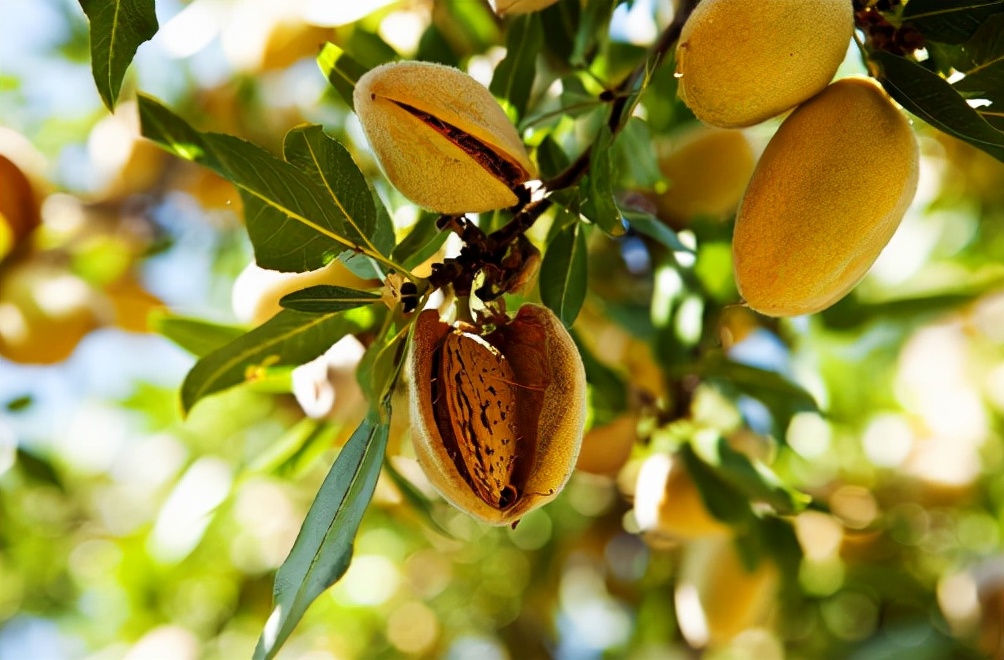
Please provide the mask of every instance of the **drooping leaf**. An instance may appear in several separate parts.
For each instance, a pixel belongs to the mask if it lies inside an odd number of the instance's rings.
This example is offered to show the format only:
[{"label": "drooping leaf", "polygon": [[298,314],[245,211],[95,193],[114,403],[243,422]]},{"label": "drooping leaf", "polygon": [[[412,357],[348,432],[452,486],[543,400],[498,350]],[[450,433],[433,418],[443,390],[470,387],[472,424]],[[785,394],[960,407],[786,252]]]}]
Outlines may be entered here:
[{"label": "drooping leaf", "polygon": [[693,253],[693,250],[682,243],[676,233],[663,222],[650,214],[639,211],[621,211],[632,228],[667,248],[674,251]]},{"label": "drooping leaf", "polygon": [[570,164],[569,158],[549,133],[541,142],[537,147],[536,154],[541,178],[545,180],[552,178],[567,168]]},{"label": "drooping leaf", "polygon": [[613,12],[620,0],[594,0],[585,4],[581,14],[574,42],[573,51],[569,59],[571,64],[579,66],[588,64],[596,54],[597,44],[602,43],[607,32]]},{"label": "drooping leaf", "polygon": [[536,69],[536,59],[543,42],[543,32],[540,20],[536,14],[531,13],[520,16],[509,25],[506,38],[506,55],[496,68],[489,89],[494,95],[507,101],[515,111],[516,115],[513,119],[517,120],[524,115],[534,80]]},{"label": "drooping leaf", "polygon": [[363,252],[369,251],[360,234],[347,219],[346,212],[330,200],[330,195],[299,168],[276,157],[257,146],[229,135],[199,132],[152,98],[140,95],[139,103],[142,133],[175,155],[201,164],[232,182],[239,190],[244,204],[247,229],[255,250],[256,262],[263,267],[283,271],[301,271],[319,269],[347,248]]},{"label": "drooping leaf", "polygon": [[544,45],[545,49],[557,57],[559,61],[568,61],[571,57],[580,19],[581,7],[579,3],[573,2],[558,2],[551,5],[539,13],[542,23],[544,32],[547,36]]},{"label": "drooping leaf", "polygon": [[384,471],[398,490],[403,498],[426,524],[430,528],[447,538],[454,539],[454,535],[441,524],[436,519],[432,514],[433,504],[429,498],[403,475],[396,468],[391,460],[385,460]]},{"label": "drooping leaf", "polygon": [[456,67],[460,64],[458,58],[442,31],[433,23],[428,26],[421,36],[415,56],[416,60],[438,63]]},{"label": "drooping leaf", "polygon": [[964,140],[1004,162],[1004,134],[993,127],[955,91],[947,81],[910,60],[883,51],[871,53],[871,59],[881,66],[882,74],[881,82],[890,95],[908,110],[941,131]]},{"label": "drooping leaf", "polygon": [[384,399],[392,388],[403,361],[406,341],[413,325],[409,325],[405,328],[397,331],[392,326],[383,336],[368,347],[357,368],[356,378],[369,401],[379,401]]},{"label": "drooping leaf", "polygon": [[183,382],[181,392],[183,410],[188,411],[199,400],[209,395],[239,384],[254,376],[255,369],[262,366],[299,365],[318,357],[345,335],[361,329],[361,324],[353,317],[343,313],[319,315],[283,309],[266,323],[208,354],[197,362]]},{"label": "drooping leaf", "polygon": [[384,458],[389,428],[374,410],[363,422],[342,449],[322,485],[302,524],[300,532],[287,558],[277,572],[274,587],[274,608],[255,649],[254,660],[267,660],[274,658],[311,603],[346,572],[351,559],[354,539],[363,515],[370,502]]},{"label": "drooping leaf", "polygon": [[991,16],[1004,13],[1004,0],[910,0],[905,6],[902,16],[903,21],[911,23],[918,28],[927,40],[951,44],[958,44],[966,41],[976,32],[984,21]]},{"label": "drooping leaf", "polygon": [[90,23],[90,47],[92,71],[97,88],[104,104],[109,110],[113,110],[121,89],[123,78],[139,46],[153,37],[158,29],[154,0],[78,0]]},{"label": "drooping leaf", "polygon": [[613,236],[618,236],[625,233],[622,216],[614,199],[610,150],[614,138],[608,126],[604,125],[600,130],[592,146],[589,175],[584,179],[583,187],[585,195],[582,207],[582,213],[607,233]]},{"label": "drooping leaf", "polygon": [[761,401],[770,411],[773,418],[777,437],[783,438],[785,429],[792,416],[799,412],[818,412],[819,408],[813,396],[798,384],[775,372],[728,360],[721,352],[712,352],[703,357],[700,361],[677,365],[673,369],[673,375],[680,377],[687,375],[698,376],[716,384],[727,391],[737,392]]},{"label": "drooping leaf", "polygon": [[199,319],[175,316],[162,312],[158,312],[152,315],[149,320],[152,330],[166,337],[185,350],[197,357],[201,357],[235,340],[246,332],[246,328],[234,326],[218,324]]},{"label": "drooping leaf", "polygon": [[583,362],[587,380],[591,407],[593,412],[593,426],[602,426],[612,422],[628,408],[628,391],[626,382],[617,372],[601,362],[582,342],[577,333],[571,332],[572,336]]},{"label": "drooping leaf", "polygon": [[350,56],[338,46],[328,41],[323,47],[317,58],[317,63],[322,73],[337,92],[350,108],[353,108],[353,94],[356,82],[368,69]]},{"label": "drooping leaf", "polygon": [[695,485],[708,512],[715,518],[732,526],[737,527],[747,524],[755,518],[747,497],[726,480],[715,470],[698,456],[689,444],[684,444],[678,454]]},{"label": "drooping leaf", "polygon": [[779,477],[763,464],[751,460],[748,456],[733,449],[723,437],[708,435],[694,438],[690,445],[698,456],[708,465],[726,482],[743,495],[748,501],[762,502],[772,507],[778,515],[791,515],[802,511],[811,500],[810,496],[797,491],[783,483]]},{"label": "drooping leaf", "polygon": [[548,246],[542,261],[539,282],[541,299],[559,318],[566,327],[570,327],[577,316],[585,299],[587,279],[587,264],[586,245],[582,223],[573,220],[559,232]]},{"label": "drooping leaf", "polygon": [[406,267],[414,268],[436,253],[450,233],[440,230],[437,225],[438,214],[422,211],[409,232],[392,251],[392,258]]},{"label": "drooping leaf", "polygon": [[658,166],[653,145],[652,135],[646,122],[636,117],[631,117],[625,125],[612,146],[611,153],[612,171],[617,173],[618,178],[617,183],[624,188],[635,189],[651,188],[664,179]]},{"label": "drooping leaf", "polygon": [[[339,143],[325,134],[321,126],[309,125],[292,129],[285,136],[283,149],[285,160],[300,169],[320,188],[327,192],[329,202],[341,212],[349,239],[377,253],[386,254],[392,245],[375,246],[371,239],[377,232],[377,212],[371,192],[363,175],[346,149]],[[392,230],[389,236],[391,245],[394,237]],[[384,240],[389,237],[384,233]]]},{"label": "drooping leaf", "polygon": [[[1004,13],[988,18],[970,41],[961,49],[966,56],[966,62],[955,65],[957,69],[966,75],[953,84],[954,89],[967,98],[984,99],[990,100],[997,111],[1004,105]],[[983,113],[987,108],[978,108],[977,112]]]},{"label": "drooping leaf", "polygon": [[319,314],[327,314],[345,311],[377,302],[382,298],[379,293],[358,290],[345,287],[330,285],[317,285],[287,294],[280,299],[279,304],[284,308],[304,312]]}]

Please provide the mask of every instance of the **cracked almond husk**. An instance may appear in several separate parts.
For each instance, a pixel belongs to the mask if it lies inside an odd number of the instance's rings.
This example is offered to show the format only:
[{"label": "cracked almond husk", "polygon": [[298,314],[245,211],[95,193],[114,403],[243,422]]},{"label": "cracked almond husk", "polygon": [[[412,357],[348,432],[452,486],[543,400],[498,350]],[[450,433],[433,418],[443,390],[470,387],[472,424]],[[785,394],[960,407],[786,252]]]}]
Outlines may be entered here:
[{"label": "cracked almond husk", "polygon": [[410,401],[415,454],[428,479],[446,500],[459,509],[484,522],[497,525],[515,524],[522,516],[554,499],[571,476],[580,450],[585,416],[586,379],[583,364],[571,337],[551,310],[536,304],[524,304],[514,318],[485,334],[468,324],[450,325],[440,320],[437,310],[424,310],[416,321],[410,359]]},{"label": "cracked almond husk", "polygon": [[354,108],[374,153],[388,179],[407,198],[420,206],[444,214],[481,212],[511,207],[519,201],[513,189],[536,177],[535,170],[515,128],[489,91],[472,77],[456,68],[427,62],[406,61],[379,65],[360,78],[354,92]]}]

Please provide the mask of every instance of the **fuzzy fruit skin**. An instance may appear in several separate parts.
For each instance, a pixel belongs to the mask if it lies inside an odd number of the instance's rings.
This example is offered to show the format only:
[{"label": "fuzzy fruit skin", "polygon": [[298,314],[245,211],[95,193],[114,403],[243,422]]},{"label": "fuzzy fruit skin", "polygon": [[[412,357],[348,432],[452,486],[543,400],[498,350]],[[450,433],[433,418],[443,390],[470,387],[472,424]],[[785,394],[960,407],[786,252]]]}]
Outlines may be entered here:
[{"label": "fuzzy fruit skin", "polygon": [[[517,131],[487,88],[465,73],[455,68],[427,62],[405,61],[376,66],[360,78],[353,93],[354,107],[371,146],[388,179],[408,199],[425,208],[441,213],[456,214],[487,211],[513,206],[518,200],[511,188],[533,178],[535,171]],[[511,182],[501,181],[447,138],[396,103],[404,103],[441,120],[471,135],[520,166],[526,176]]]},{"label": "fuzzy fruit skin", "polygon": [[768,316],[795,316],[824,310],[848,293],[864,276],[899,225],[916,192],[918,180],[918,144],[908,121],[878,84],[869,78],[844,78],[794,111],[779,128],[762,156],[746,190],[737,215],[733,239],[734,269],[738,290],[749,307]]},{"label": "fuzzy fruit skin", "polygon": [[750,126],[780,114],[822,91],[831,80],[846,54],[853,30],[853,7],[848,0],[702,0],[689,17],[682,31],[676,53],[677,73],[681,75],[678,94],[699,119],[708,124],[724,128],[734,128]]},{"label": "fuzzy fruit skin", "polygon": [[[528,512],[549,502],[557,496],[573,472],[581,445],[586,411],[586,384],[584,367],[573,340],[553,312],[540,305],[524,304],[509,323],[482,337],[506,356],[518,384],[534,394],[526,401],[518,401],[521,430],[537,436],[525,438],[516,452],[528,460],[516,468],[520,494],[513,505],[503,510],[486,503],[457,470],[446,449],[435,420],[431,390],[436,349],[453,327],[440,320],[437,310],[426,310],[416,319],[409,360],[409,394],[415,455],[426,476],[443,497],[455,507],[484,522],[495,525],[513,524]],[[531,457],[523,455],[529,448]]]}]

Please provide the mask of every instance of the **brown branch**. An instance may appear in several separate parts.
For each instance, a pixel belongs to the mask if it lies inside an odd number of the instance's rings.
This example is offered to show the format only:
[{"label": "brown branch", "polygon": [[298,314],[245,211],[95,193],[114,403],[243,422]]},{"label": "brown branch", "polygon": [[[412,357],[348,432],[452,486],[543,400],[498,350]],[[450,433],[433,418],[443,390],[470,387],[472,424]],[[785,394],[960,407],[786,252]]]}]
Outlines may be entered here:
[{"label": "brown branch", "polygon": [[[673,19],[650,49],[649,54],[613,91],[614,98],[607,124],[615,136],[625,125],[625,115],[629,108],[629,102],[636,87],[643,78],[661,65],[666,55],[676,42],[689,15],[700,0],[680,0]],[[588,170],[592,149],[590,144],[568,168],[543,184],[546,189],[552,191],[574,186]]]}]

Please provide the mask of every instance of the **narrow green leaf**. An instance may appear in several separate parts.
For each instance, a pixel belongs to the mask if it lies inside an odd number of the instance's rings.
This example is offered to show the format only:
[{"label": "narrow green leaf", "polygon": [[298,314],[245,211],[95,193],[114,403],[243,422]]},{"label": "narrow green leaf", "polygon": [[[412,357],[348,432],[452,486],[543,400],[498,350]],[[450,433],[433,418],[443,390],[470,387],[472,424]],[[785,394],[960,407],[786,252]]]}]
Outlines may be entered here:
[{"label": "narrow green leaf", "polygon": [[577,221],[573,221],[556,235],[553,241],[549,244],[542,261],[539,282],[541,299],[559,318],[566,327],[570,327],[577,316],[585,299],[587,279],[587,264],[586,245],[582,223]]},{"label": "narrow green leaf", "polygon": [[492,94],[509,102],[517,114],[513,119],[518,121],[525,113],[536,72],[536,59],[543,42],[543,31],[539,17],[533,13],[520,15],[509,24],[506,39],[506,55],[496,68],[489,87]]},{"label": "narrow green leaf", "polygon": [[175,316],[161,312],[151,315],[150,323],[154,331],[164,336],[185,350],[197,357],[201,357],[235,340],[247,332],[246,328],[213,323],[200,319]]},{"label": "narrow green leaf", "polygon": [[587,196],[583,203],[582,213],[607,233],[613,236],[623,235],[625,231],[623,219],[614,199],[610,151],[614,138],[608,126],[604,125],[600,130],[594,142],[590,157],[590,172],[583,185]]},{"label": "narrow green leaf", "polygon": [[[966,76],[954,83],[952,87],[966,98],[986,99],[992,102],[994,111],[1003,112],[999,109],[1004,105],[1004,13],[988,18],[977,32],[960,50],[965,54],[967,61],[955,67]],[[982,107],[976,110],[982,114],[989,109]]]},{"label": "narrow green leaf", "polygon": [[418,219],[406,236],[392,251],[392,259],[408,268],[413,268],[426,260],[437,251],[449,236],[449,232],[440,230],[437,226],[438,214],[422,211]]},{"label": "narrow green leaf", "polygon": [[109,110],[113,110],[121,89],[123,78],[139,46],[153,37],[158,29],[154,0],[78,0],[90,23],[90,50],[93,77],[104,104]]},{"label": "narrow green leaf", "polygon": [[373,197],[364,177],[348,152],[340,143],[326,135],[320,125],[309,125],[292,129],[285,136],[283,150],[285,159],[306,174],[316,185],[327,193],[327,201],[334,205],[341,214],[347,237],[356,244],[369,247],[375,252],[382,252],[372,244],[370,238],[375,232],[377,224],[377,215]]},{"label": "narrow green leaf", "polygon": [[347,104],[349,108],[353,108],[353,94],[356,82],[368,69],[351,57],[335,44],[328,42],[324,46],[317,58],[317,63],[321,71],[330,83]]},{"label": "narrow green leaf", "polygon": [[456,538],[451,532],[438,522],[432,514],[433,508],[433,503],[428,497],[395,468],[392,461],[384,460],[384,472],[394,484],[404,499],[414,510],[429,528],[446,537],[452,539]]},{"label": "narrow green leaf", "polygon": [[962,43],[969,39],[979,28],[984,21],[992,15],[1004,13],[1004,0],[910,0],[903,9],[902,20],[911,23],[921,31],[926,40],[952,44]]},{"label": "narrow green leaf", "polygon": [[290,310],[282,310],[269,321],[200,359],[187,375],[182,385],[181,393],[183,410],[189,411],[195,403],[204,397],[244,382],[256,367],[303,364],[319,356],[345,335],[362,329],[360,323],[343,313],[322,315],[311,314]]},{"label": "narrow green leaf", "polygon": [[662,221],[650,214],[638,211],[622,211],[625,218],[636,231],[652,239],[670,250],[690,253],[694,251],[682,243],[676,233]]},{"label": "narrow green leaf", "polygon": [[947,81],[914,62],[887,52],[873,52],[870,57],[882,68],[881,82],[890,95],[909,111],[941,131],[964,140],[1004,162],[1004,133],[995,129],[953,89]]},{"label": "narrow green leaf", "polygon": [[608,27],[615,8],[620,0],[594,0],[586,3],[582,11],[574,41],[574,48],[569,60],[571,64],[578,66],[588,64],[593,58],[598,48],[597,44],[602,43],[608,31]]},{"label": "narrow green leaf", "polygon": [[175,155],[198,163],[216,172],[238,186],[244,204],[247,229],[255,251],[256,262],[263,267],[283,271],[301,271],[319,269],[347,248],[367,253],[367,248],[341,208],[331,201],[330,194],[297,167],[278,158],[257,146],[228,135],[199,132],[152,98],[140,95],[139,105],[142,133]]},{"label": "narrow green leaf", "polygon": [[279,304],[284,308],[304,312],[323,314],[340,312],[378,302],[381,298],[380,294],[343,287],[330,285],[317,285],[287,294],[280,299]]},{"label": "narrow green leaf", "polygon": [[778,515],[791,515],[802,511],[812,498],[787,486],[765,465],[751,461],[746,455],[736,451],[730,446],[725,438],[708,436],[693,439],[691,446],[698,456],[716,471],[719,476],[744,495],[747,500],[767,503]]},{"label": "narrow green leaf", "polygon": [[614,143],[611,150],[612,170],[618,173],[618,185],[630,189],[647,189],[653,187],[664,178],[658,166],[651,133],[647,123],[638,117],[630,117]]},{"label": "narrow green leaf", "polygon": [[562,149],[554,139],[552,135],[548,134],[541,142],[537,148],[536,152],[541,178],[545,180],[552,178],[569,167],[570,161],[568,157]]},{"label": "narrow green leaf", "polygon": [[287,558],[277,572],[274,587],[274,609],[254,651],[254,660],[267,660],[274,658],[311,603],[344,574],[350,563],[355,535],[372,496],[384,457],[389,429],[387,423],[382,423],[378,412],[373,410],[343,447],[322,485],[302,524],[300,532]]},{"label": "narrow green leaf", "polygon": [[601,362],[581,341],[577,333],[571,332],[572,336],[583,362],[587,379],[590,406],[593,412],[593,426],[602,426],[613,421],[628,408],[628,391],[626,382],[617,372]]},{"label": "narrow green leaf", "polygon": [[693,481],[708,512],[715,518],[733,526],[742,526],[752,521],[754,517],[750,504],[746,497],[715,470],[698,456],[688,443],[681,447],[678,456],[683,460],[687,473]]},{"label": "narrow green leaf", "polygon": [[413,327],[413,323],[405,329],[395,332],[395,328],[390,328],[383,337],[369,346],[358,366],[356,376],[361,388],[369,401],[382,401],[392,389],[398,373],[403,362],[405,341]]}]

